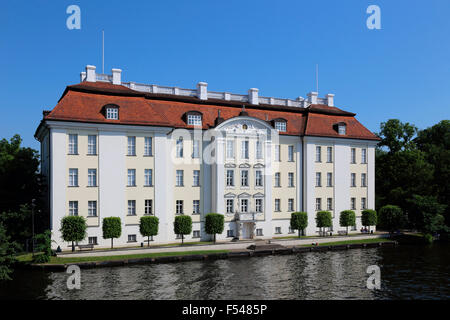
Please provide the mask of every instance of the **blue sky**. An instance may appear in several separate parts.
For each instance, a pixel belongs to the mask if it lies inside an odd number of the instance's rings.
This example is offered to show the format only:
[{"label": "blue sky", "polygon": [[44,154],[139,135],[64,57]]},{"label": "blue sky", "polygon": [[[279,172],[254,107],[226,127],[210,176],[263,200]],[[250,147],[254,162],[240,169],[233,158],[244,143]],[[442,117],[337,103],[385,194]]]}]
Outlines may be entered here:
[{"label": "blue sky", "polygon": [[[79,74],[87,64],[94,64],[101,72],[101,30],[105,29],[105,72],[110,73],[111,68],[122,68],[122,80],[190,88],[194,88],[198,81],[207,81],[209,90],[242,93],[253,87],[260,88],[260,95],[288,98],[295,98],[315,89],[315,68],[319,63],[319,96],[334,92],[336,106],[357,113],[357,119],[372,131],[378,131],[380,122],[394,117],[424,128],[450,117],[450,20],[448,16],[450,0],[416,1],[412,0],[380,1],[347,0],[341,1],[233,1],[74,1],[5,1],[0,12],[0,91],[2,115],[0,119],[0,138],[9,138],[16,133],[22,135],[25,146],[40,147],[33,135],[45,109],[53,109],[66,85],[79,83]],[[367,7],[373,3],[381,8],[381,30],[370,30],[366,27]],[[74,4],[81,8],[81,30],[70,30],[66,28],[67,7]]]}]

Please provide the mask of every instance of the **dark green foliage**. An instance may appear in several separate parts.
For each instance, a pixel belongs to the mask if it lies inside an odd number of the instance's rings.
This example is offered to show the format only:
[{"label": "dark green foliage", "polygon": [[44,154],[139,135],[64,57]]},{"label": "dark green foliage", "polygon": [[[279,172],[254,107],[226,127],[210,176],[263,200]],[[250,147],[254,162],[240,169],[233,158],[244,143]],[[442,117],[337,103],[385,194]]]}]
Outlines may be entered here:
[{"label": "dark green foliage", "polygon": [[306,228],[308,224],[308,216],[306,212],[293,212],[291,215],[290,225],[291,229],[296,230],[298,230],[298,235],[300,238],[302,230],[306,229]]},{"label": "dark green foliage", "polygon": [[10,237],[7,235],[6,230],[2,223],[0,223],[0,281],[5,280],[12,280],[9,276],[13,271],[11,267],[16,261],[15,256],[16,250],[18,249],[15,243],[10,241]]},{"label": "dark green foliage", "polygon": [[38,263],[45,263],[50,261],[50,257],[52,256],[51,243],[51,234],[50,230],[46,230],[44,233],[36,235],[35,238],[37,246],[36,247],[36,251],[39,253],[33,257],[33,262]]},{"label": "dark green foliage", "polygon": [[148,247],[150,243],[150,238],[151,236],[155,236],[158,234],[158,230],[159,220],[157,217],[153,216],[144,216],[140,218],[140,232],[144,237],[148,237]]},{"label": "dark green foliage", "polygon": [[389,153],[396,153],[402,151],[409,150],[414,148],[413,138],[417,133],[417,129],[414,125],[407,123],[403,123],[397,119],[391,119],[386,122],[382,122],[380,126],[381,131],[377,135],[382,139],[379,144],[379,147],[386,147]]},{"label": "dark green foliage", "polygon": [[177,215],[179,216],[175,216],[174,227],[174,233],[182,236],[182,245],[184,242],[184,235],[190,234],[192,231],[192,220],[190,216],[184,215]]},{"label": "dark green foliage", "polygon": [[111,248],[113,248],[113,239],[115,238],[119,238],[121,235],[121,219],[118,217],[105,217],[107,218],[103,218],[102,228],[103,236],[104,239],[111,239]]},{"label": "dark green foliage", "polygon": [[320,231],[324,231],[323,228],[328,228],[332,227],[332,217],[331,212],[327,211],[318,211],[316,215],[316,226],[322,230]]},{"label": "dark green foliage", "polygon": [[433,242],[433,236],[431,234],[427,233],[428,234],[424,234],[424,241],[428,244],[432,244]]},{"label": "dark green foliage", "polygon": [[391,233],[403,227],[405,222],[405,218],[402,211],[400,207],[393,205],[386,205],[379,210],[378,224],[382,229],[387,230]]},{"label": "dark green foliage", "polygon": [[374,210],[368,209],[366,209],[362,211],[361,221],[363,226],[368,227],[370,233],[370,226],[376,226],[377,224],[377,212]]},{"label": "dark green foliage", "polygon": [[424,233],[434,234],[434,233],[443,229],[445,224],[443,214],[446,206],[441,204],[437,202],[437,197],[433,196],[423,196],[413,195],[413,198],[409,200],[411,205],[408,214],[409,222],[418,230]]},{"label": "dark green foliage", "polygon": [[205,216],[205,232],[208,234],[213,234],[214,236],[214,243],[216,243],[216,234],[219,234],[223,232],[224,228],[224,215],[219,214],[215,213],[210,213]]},{"label": "dark green foliage", "polygon": [[87,226],[85,218],[80,216],[65,216],[61,221],[61,228],[60,230],[63,241],[72,242],[72,251],[75,251],[74,241],[75,242],[81,241],[85,239],[87,233],[86,232]]},{"label": "dark green foliage", "polygon": [[346,227],[347,235],[348,233],[348,227],[351,226],[355,226],[356,224],[356,216],[354,211],[350,210],[345,210],[340,213],[340,219],[339,219],[341,228],[342,227]]}]

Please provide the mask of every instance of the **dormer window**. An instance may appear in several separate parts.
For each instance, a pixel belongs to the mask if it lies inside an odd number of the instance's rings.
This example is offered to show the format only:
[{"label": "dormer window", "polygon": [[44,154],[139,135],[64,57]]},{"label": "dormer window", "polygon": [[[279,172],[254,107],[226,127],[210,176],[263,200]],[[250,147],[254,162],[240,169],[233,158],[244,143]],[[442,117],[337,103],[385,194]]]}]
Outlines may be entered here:
[{"label": "dormer window", "polygon": [[276,120],[274,123],[274,125],[275,129],[279,131],[280,132],[286,132],[287,128],[286,121],[282,120]]},{"label": "dormer window", "polygon": [[113,120],[118,120],[119,118],[119,112],[118,107],[114,106],[107,106],[106,109],[106,119]]},{"label": "dormer window", "polygon": [[344,123],[338,123],[338,131],[339,135],[346,135],[346,124]]},{"label": "dormer window", "polygon": [[185,115],[185,120],[188,125],[197,126],[201,126],[202,124],[202,113],[201,113],[197,111],[188,111]]}]

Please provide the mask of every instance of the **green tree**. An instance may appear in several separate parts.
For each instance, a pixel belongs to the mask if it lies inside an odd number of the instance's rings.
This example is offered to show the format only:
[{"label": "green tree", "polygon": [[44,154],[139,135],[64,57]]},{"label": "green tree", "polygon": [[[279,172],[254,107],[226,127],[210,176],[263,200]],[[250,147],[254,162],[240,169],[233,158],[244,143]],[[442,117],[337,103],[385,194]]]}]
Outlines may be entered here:
[{"label": "green tree", "polygon": [[341,228],[342,227],[346,227],[346,232],[348,235],[348,227],[351,226],[355,226],[356,224],[356,216],[354,211],[350,210],[345,210],[340,213],[340,219],[339,219]]},{"label": "green tree", "polygon": [[192,231],[192,220],[190,216],[184,215],[179,215],[175,217],[174,226],[174,233],[182,236],[182,244],[184,244],[184,235],[189,235]]},{"label": "green tree", "polygon": [[370,231],[370,226],[376,226],[377,224],[377,212],[374,210],[368,209],[366,209],[362,211],[361,221],[363,226],[368,227],[369,233]]},{"label": "green tree", "polygon": [[153,216],[144,216],[140,218],[140,232],[144,237],[148,237],[148,247],[150,244],[150,237],[156,236],[158,233],[159,220],[157,217]]},{"label": "green tree", "polygon": [[399,229],[403,226],[405,222],[405,218],[402,211],[400,207],[393,205],[386,205],[379,210],[378,223],[381,228],[387,230],[391,233]]},{"label": "green tree", "polygon": [[445,223],[443,214],[446,206],[438,203],[436,196],[425,196],[413,195],[413,199],[409,200],[411,204],[411,208],[408,216],[409,220],[414,227],[420,231],[425,234],[433,234],[438,231],[444,229]]},{"label": "green tree", "polygon": [[223,232],[224,228],[224,215],[215,213],[208,213],[205,217],[205,232],[208,234],[213,234],[214,236],[214,243],[216,243],[216,234],[220,234]]},{"label": "green tree", "polygon": [[380,126],[381,131],[377,134],[381,139],[378,147],[386,147],[389,153],[396,153],[402,151],[414,149],[415,145],[412,139],[417,135],[418,130],[413,124],[407,123],[403,123],[398,119],[391,119],[386,122],[382,122]]},{"label": "green tree", "polygon": [[118,217],[105,217],[107,218],[103,218],[102,227],[103,238],[106,239],[110,238],[111,240],[111,248],[113,248],[113,239],[115,238],[119,238],[121,235],[122,230],[121,225],[121,219]]},{"label": "green tree", "polygon": [[61,226],[60,230],[62,239],[68,242],[72,242],[72,252],[75,251],[75,247],[74,242],[83,241],[86,237],[87,224],[85,218],[80,216],[65,216],[61,221]]},{"label": "green tree", "polygon": [[318,211],[316,215],[316,225],[322,232],[322,234],[326,234],[324,232],[324,228],[328,228],[332,227],[332,217],[331,212],[327,211]]},{"label": "green tree", "polygon": [[298,230],[298,236],[300,239],[301,233],[307,227],[308,223],[308,216],[306,212],[293,212],[291,215],[290,225],[291,229],[296,230]]},{"label": "green tree", "polygon": [[0,281],[5,280],[11,280],[10,275],[13,271],[11,267],[16,261],[15,254],[17,249],[17,245],[13,242],[10,241],[10,237],[7,235],[6,230],[2,223],[0,223]]},{"label": "green tree", "polygon": [[35,236],[35,238],[37,245],[37,250],[38,254],[33,257],[33,262],[40,263],[45,263],[49,262],[52,255],[51,242],[51,234],[50,230],[47,230],[42,233]]}]

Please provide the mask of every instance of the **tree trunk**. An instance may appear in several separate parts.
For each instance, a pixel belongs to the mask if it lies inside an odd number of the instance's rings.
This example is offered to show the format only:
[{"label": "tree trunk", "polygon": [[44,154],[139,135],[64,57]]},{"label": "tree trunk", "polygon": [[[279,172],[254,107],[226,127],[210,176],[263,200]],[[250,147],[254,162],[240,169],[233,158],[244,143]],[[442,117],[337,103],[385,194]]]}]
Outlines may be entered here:
[{"label": "tree trunk", "polygon": [[182,234],[182,246],[184,243],[184,234]]},{"label": "tree trunk", "polygon": [[348,236],[348,225],[346,228],[346,233]]},{"label": "tree trunk", "polygon": [[72,241],[72,252],[76,251],[75,250],[74,241]]},{"label": "tree trunk", "polygon": [[113,238],[111,238],[111,249],[113,249]]},{"label": "tree trunk", "polygon": [[148,236],[148,246],[149,248],[150,240],[150,236]]},{"label": "tree trunk", "polygon": [[214,234],[214,244],[216,244],[216,234]]},{"label": "tree trunk", "polygon": [[301,231],[302,230],[298,229],[298,236],[300,239],[301,235]]}]

